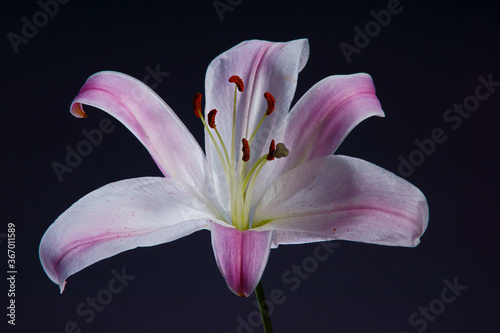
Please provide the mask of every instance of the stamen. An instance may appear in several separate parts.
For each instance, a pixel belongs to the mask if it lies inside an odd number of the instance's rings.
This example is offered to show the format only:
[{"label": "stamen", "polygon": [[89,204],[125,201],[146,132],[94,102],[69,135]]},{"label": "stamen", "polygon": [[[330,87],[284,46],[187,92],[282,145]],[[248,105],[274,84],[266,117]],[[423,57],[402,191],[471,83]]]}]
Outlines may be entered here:
[{"label": "stamen", "polygon": [[234,75],[230,77],[229,82],[234,83],[235,83],[237,87],[240,92],[243,92],[244,88],[244,84],[242,80],[239,76],[235,75]]},{"label": "stamen", "polygon": [[270,93],[269,92],[265,92],[264,97],[266,98],[268,105],[267,114],[268,116],[274,111],[275,107],[275,100],[274,96]]},{"label": "stamen", "polygon": [[271,93],[265,91],[264,96],[264,97],[267,101],[267,109],[266,111],[255,128],[255,129],[250,137],[250,146],[252,143],[253,139],[257,133],[257,132],[264,121],[264,119],[272,113],[273,113],[274,109],[274,104],[275,106],[276,101]]},{"label": "stamen", "polygon": [[[276,152],[274,139],[270,143],[269,155],[264,155],[258,159],[247,175],[243,183],[244,197],[243,217],[249,216],[253,193],[257,177],[265,164],[270,160],[273,160]],[[247,218],[244,226],[248,227],[249,222]],[[283,147],[285,145],[281,144]],[[283,148],[280,149],[283,150]]]},{"label": "stamen", "polygon": [[[247,230],[250,226],[250,213],[253,194],[257,178],[266,163],[275,159],[288,156],[289,152],[283,143],[276,144],[274,139],[271,141],[268,154],[265,154],[256,160],[251,167],[245,163],[238,163],[239,155],[236,150],[238,146],[238,140],[242,137],[236,138],[236,118],[237,92],[244,92],[244,82],[238,75],[234,75],[229,78],[229,82],[235,84],[234,91],[233,114],[232,122],[231,151],[229,154],[217,128],[215,120],[218,111],[213,109],[204,117],[201,107],[202,95],[198,92],[193,99],[193,109],[196,116],[200,118],[216,150],[225,173],[229,189],[231,201],[230,204],[231,208],[230,219],[233,226],[240,230]],[[242,161],[247,163],[250,159],[250,146],[265,118],[270,115],[275,109],[275,97],[270,93],[265,91],[264,96],[267,102],[267,110],[263,113],[260,121],[254,129],[249,141],[245,138],[241,139],[242,149]],[[212,135],[214,131],[218,140]],[[247,172],[247,167],[251,168]]]},{"label": "stamen", "polygon": [[250,158],[250,148],[248,142],[244,137],[242,140],[243,147],[242,148],[243,156],[242,160],[245,162],[247,162]]},{"label": "stamen", "polygon": [[196,117],[200,118],[202,117],[201,112],[201,101],[202,97],[201,93],[196,93],[196,94],[193,100],[193,109],[196,116]]},{"label": "stamen", "polygon": [[289,153],[289,151],[284,144],[285,143],[279,143],[276,145],[276,149],[274,153],[274,156],[277,158],[287,157]]},{"label": "stamen", "polygon": [[259,158],[255,163],[247,174],[244,180],[243,185],[243,186],[244,191],[251,180],[256,178],[264,164],[268,161],[274,160],[275,145],[275,141],[274,138],[271,142],[268,155],[264,155]]},{"label": "stamen", "polygon": [[216,150],[226,175],[229,175],[230,165],[230,160],[228,156],[227,151],[223,142],[215,126],[215,115],[217,111],[214,109],[210,112],[208,116],[210,125],[210,127],[214,129],[217,135],[223,149],[224,149],[225,159],[221,152],[220,148],[210,130],[208,125],[205,120],[201,115],[201,103],[202,95],[198,92],[193,99],[193,108],[196,116],[200,119]]},{"label": "stamen", "polygon": [[269,161],[274,160],[274,154],[276,150],[275,145],[275,140],[273,139],[270,145],[269,150],[269,154],[267,156],[267,160]]},{"label": "stamen", "polygon": [[208,124],[210,128],[216,128],[215,119],[216,113],[217,115],[217,110],[215,109],[213,109],[209,112],[208,117]]}]

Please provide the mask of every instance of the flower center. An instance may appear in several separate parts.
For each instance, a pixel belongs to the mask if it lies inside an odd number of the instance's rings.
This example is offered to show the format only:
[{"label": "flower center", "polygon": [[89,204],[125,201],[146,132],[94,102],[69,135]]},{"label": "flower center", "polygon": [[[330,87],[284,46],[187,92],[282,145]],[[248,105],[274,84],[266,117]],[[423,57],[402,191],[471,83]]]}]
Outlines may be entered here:
[{"label": "flower center", "polygon": [[[240,77],[233,75],[228,81],[235,84],[233,111],[232,133],[231,140],[234,144],[231,144],[231,152],[229,153],[216,126],[215,117],[217,113],[216,109],[211,110],[207,116],[207,121],[203,118],[201,110],[201,101],[202,97],[200,93],[196,94],[193,101],[193,106],[195,115],[200,118],[216,150],[222,166],[225,172],[230,194],[231,219],[230,223],[238,229],[243,231],[250,228],[250,221],[249,221],[252,197],[255,186],[256,180],[264,165],[275,158],[287,157],[289,152],[283,143],[276,144],[274,139],[270,142],[269,152],[258,158],[250,168],[248,162],[250,158],[252,143],[254,138],[266,117],[271,115],[275,108],[275,97],[270,93],[265,91],[264,96],[267,102],[267,107],[260,121],[249,138],[236,138],[235,132],[236,126],[236,104],[238,90],[241,94],[244,90],[244,83]],[[236,144],[241,142],[241,154],[235,150]],[[236,163],[237,159],[241,159],[244,163]]]}]

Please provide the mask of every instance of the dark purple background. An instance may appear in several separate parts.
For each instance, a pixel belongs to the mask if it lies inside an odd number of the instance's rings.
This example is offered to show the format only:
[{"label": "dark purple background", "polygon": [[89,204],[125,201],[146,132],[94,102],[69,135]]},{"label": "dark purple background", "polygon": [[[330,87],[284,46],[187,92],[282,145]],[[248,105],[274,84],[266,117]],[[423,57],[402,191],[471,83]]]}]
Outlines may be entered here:
[{"label": "dark purple background", "polygon": [[[402,10],[348,64],[338,44],[342,42],[353,44],[355,26],[362,28],[373,19],[369,11],[386,9],[388,1],[351,1],[340,4],[323,2],[243,1],[220,20],[211,1],[138,2],[118,1],[94,2],[75,0],[60,6],[58,13],[15,54],[7,38],[9,31],[20,35],[23,15],[30,19],[42,9],[34,0],[3,3],[0,20],[3,32],[1,72],[2,88],[1,146],[2,150],[2,218],[0,232],[5,234],[8,222],[16,223],[17,250],[16,327],[8,326],[6,332],[63,332],[67,322],[75,321],[83,332],[237,332],[238,315],[246,320],[255,309],[252,298],[242,300],[230,292],[215,264],[208,231],[202,231],[169,244],[130,251],[98,263],[69,278],[63,296],[45,274],[38,259],[38,244],[47,227],[67,208],[86,193],[113,181],[134,177],[162,175],[144,148],[118,121],[112,120],[116,128],[60,183],[50,165],[54,161],[64,162],[66,145],[74,148],[84,137],[81,131],[95,129],[107,114],[92,109],[87,120],[76,119],[68,113],[70,103],[89,75],[101,70],[118,70],[141,79],[147,74],[147,65],[170,73],[155,90],[170,105],[202,144],[204,130],[192,114],[191,103],[195,92],[203,92],[206,67],[214,57],[242,41],[255,38],[276,41],[310,38],[310,59],[300,76],[295,100],[318,80],[330,75],[363,72],[372,74],[386,118],[367,119],[348,136],[338,153],[363,158],[398,174],[398,155],[407,158],[416,147],[414,139],[425,140],[435,128],[443,128],[448,140],[436,145],[435,151],[407,178],[426,194],[430,208],[430,224],[418,248],[397,248],[339,241],[340,247],[294,290],[281,276],[313,254],[317,244],[284,246],[272,251],[263,279],[267,292],[280,288],[287,299],[275,308],[272,316],[275,332],[416,332],[422,325],[411,326],[408,316],[441,296],[445,279],[469,286],[430,323],[424,332],[496,332],[499,326],[499,216],[498,138],[500,88],[479,104],[479,108],[455,130],[442,119],[445,111],[474,93],[480,75],[500,81],[498,3],[491,1],[445,1],[430,5],[421,1],[401,1]],[[108,286],[112,269],[122,270],[137,277],[88,324],[75,311],[79,304]],[[1,304],[2,325],[6,323],[7,285],[2,277]],[[6,276],[6,240],[0,237],[0,267]]]}]

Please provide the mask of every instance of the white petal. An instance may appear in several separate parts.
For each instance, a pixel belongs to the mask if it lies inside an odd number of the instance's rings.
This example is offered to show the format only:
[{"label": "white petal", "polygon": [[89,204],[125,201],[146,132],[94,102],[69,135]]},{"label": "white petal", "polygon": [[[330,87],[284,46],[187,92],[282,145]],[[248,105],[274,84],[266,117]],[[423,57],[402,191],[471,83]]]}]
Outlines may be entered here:
[{"label": "white petal", "polygon": [[339,239],[386,245],[409,246],[416,246],[428,223],[428,206],[424,195],[414,186],[405,180],[388,171],[368,162],[359,159],[343,156],[327,156],[307,162],[278,178],[266,191],[256,211],[253,227],[257,230],[276,230],[277,243],[284,244],[305,243],[318,241]]},{"label": "white petal", "polygon": [[154,177],[146,177],[120,181],[106,185],[86,195],[70,207],[48,229],[40,242],[40,258],[45,271],[52,281],[59,284],[62,292],[67,277],[98,261],[128,250],[141,246],[151,246],[172,241],[201,229],[207,229],[211,218],[218,217],[214,208],[200,191],[189,185],[172,178]]}]

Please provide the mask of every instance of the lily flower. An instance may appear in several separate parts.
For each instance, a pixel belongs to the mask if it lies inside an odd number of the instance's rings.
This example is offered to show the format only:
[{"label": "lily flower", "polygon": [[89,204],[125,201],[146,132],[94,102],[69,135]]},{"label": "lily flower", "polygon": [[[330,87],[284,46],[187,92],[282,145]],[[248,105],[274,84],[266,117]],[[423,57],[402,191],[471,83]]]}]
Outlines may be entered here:
[{"label": "lily flower", "polygon": [[72,103],[70,111],[76,117],[86,117],[82,104],[100,108],[119,120],[143,143],[165,177],[143,177],[114,182],[89,193],[71,206],[48,228],[41,241],[39,252],[42,265],[49,278],[63,290],[68,277],[96,262],[130,249],[169,242],[203,229],[209,229],[216,262],[231,291],[242,297],[251,295],[260,280],[271,250],[281,244],[296,244],[333,240],[345,240],[393,246],[416,246],[428,223],[428,205],[421,191],[405,180],[388,171],[361,159],[333,154],[346,136],[358,123],[371,116],[384,117],[371,77],[366,73],[329,76],[316,84],[290,109],[299,73],[304,67],[309,56],[308,39],[279,43],[257,40],[245,41],[216,57],[207,68],[205,84],[206,102],[202,116],[202,96],[198,93],[194,99],[194,111],[205,127],[205,153],[192,135],[168,105],[144,83],[125,74],[109,71],[99,72],[89,77]]}]

